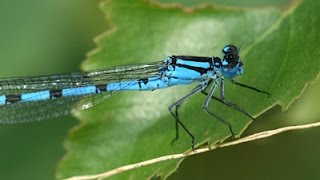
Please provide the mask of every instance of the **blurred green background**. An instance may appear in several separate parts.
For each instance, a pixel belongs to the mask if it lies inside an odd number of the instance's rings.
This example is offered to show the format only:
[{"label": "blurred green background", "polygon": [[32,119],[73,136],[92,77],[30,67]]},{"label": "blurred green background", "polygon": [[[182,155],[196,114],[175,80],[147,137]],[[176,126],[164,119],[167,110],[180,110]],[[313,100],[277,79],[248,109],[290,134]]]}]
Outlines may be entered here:
[{"label": "blurred green background", "polygon": [[[108,27],[101,12],[98,7],[98,0],[46,0],[14,1],[0,0],[0,77],[24,75],[36,75],[50,73],[67,72],[80,70],[79,65],[85,58],[86,53],[95,47],[93,38],[107,29]],[[67,135],[69,129],[78,123],[71,115],[63,118],[36,123],[13,125],[0,125],[0,179],[15,180],[21,179],[40,180],[54,179],[56,166],[60,158],[64,155],[63,142]]]},{"label": "blurred green background", "polygon": [[[47,0],[9,1],[1,0],[0,5],[0,77],[24,75],[33,75],[62,72],[77,71],[87,52],[95,48],[93,38],[108,29],[108,25],[98,7],[98,0],[91,1],[87,0]],[[169,179],[257,179],[316,179],[320,178],[317,168],[320,162],[318,139],[320,131],[317,127],[313,129],[286,133],[267,139],[217,150],[188,158],[184,161],[179,169]],[[71,116],[37,123],[17,125],[0,125],[0,179],[14,180],[18,179],[47,180],[54,179],[55,168],[60,158],[64,155],[63,142],[67,135],[69,129],[76,125],[77,121]],[[317,83],[308,87],[302,97],[294,103],[287,113],[283,113],[279,107],[275,107],[264,114],[253,123],[245,133],[249,134],[264,130],[292,124],[301,124],[320,120],[320,101],[320,84],[318,80]],[[246,7],[272,5],[265,1],[253,1],[246,1],[238,2],[218,0],[215,2]],[[278,1],[275,5],[280,6],[289,1]],[[190,6],[197,1],[188,1]]]}]

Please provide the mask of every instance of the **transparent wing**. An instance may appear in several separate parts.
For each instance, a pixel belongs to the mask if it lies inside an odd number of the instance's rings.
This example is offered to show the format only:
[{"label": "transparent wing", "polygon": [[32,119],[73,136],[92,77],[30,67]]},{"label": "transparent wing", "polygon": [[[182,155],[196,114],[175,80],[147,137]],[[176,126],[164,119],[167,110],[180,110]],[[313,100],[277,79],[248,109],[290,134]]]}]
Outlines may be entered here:
[{"label": "transparent wing", "polygon": [[[82,87],[92,85],[97,85],[136,79],[141,79],[158,75],[159,71],[162,67],[163,61],[159,61],[154,63],[115,67],[97,71],[72,73],[68,74],[61,74],[44,76],[9,78],[0,79],[0,95],[19,95],[28,92],[35,92],[45,90],[58,90],[67,88]],[[56,98],[56,99],[32,101],[26,102],[20,102],[4,105],[0,105],[0,123],[9,124],[37,121],[49,119],[65,115],[89,108],[104,101],[110,97],[118,93],[119,92],[104,92],[98,94],[73,96]]]},{"label": "transparent wing", "polygon": [[20,94],[26,92],[30,92],[42,90],[58,90],[60,89],[78,87],[92,85],[105,84],[113,82],[119,82],[132,79],[140,79],[152,76],[157,75],[163,66],[163,61],[153,62],[154,63],[123,66],[113,67],[101,70],[84,72],[80,72],[60,74],[38,76],[24,77],[4,78],[0,78],[0,95],[16,94]]}]

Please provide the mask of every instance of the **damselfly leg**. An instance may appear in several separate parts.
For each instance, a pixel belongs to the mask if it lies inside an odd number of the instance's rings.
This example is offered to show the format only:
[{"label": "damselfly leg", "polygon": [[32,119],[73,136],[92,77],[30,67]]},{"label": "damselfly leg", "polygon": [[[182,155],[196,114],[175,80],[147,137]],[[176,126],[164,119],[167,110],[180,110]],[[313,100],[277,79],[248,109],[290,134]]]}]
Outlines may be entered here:
[{"label": "damselfly leg", "polygon": [[[192,139],[191,144],[193,150],[194,148],[195,137],[194,136],[187,127],[183,124],[179,118],[178,113],[178,109],[183,102],[198,92],[200,92],[203,88],[204,85],[201,84],[196,87],[189,93],[174,103],[169,106],[168,108],[170,112],[175,119],[176,137],[170,142],[172,143],[179,139],[179,130],[178,125],[180,125],[187,133],[191,138]],[[173,109],[175,109],[175,112],[173,112]]]},{"label": "damselfly leg", "polygon": [[230,79],[231,82],[236,85],[249,89],[253,90],[259,93],[265,94],[269,96],[271,96],[271,94],[269,92],[262,90],[259,89],[252,86],[251,86],[234,81],[236,80]]},{"label": "damselfly leg", "polygon": [[[224,90],[224,78],[221,78],[220,81],[220,97],[217,97],[213,95],[213,96],[210,97],[215,100],[216,100],[221,103],[223,103],[223,104],[232,108],[244,114],[250,118],[250,119],[254,120],[254,118],[245,110],[241,108],[237,105],[225,99]],[[204,90],[206,90],[205,88],[202,92],[202,94],[206,95],[207,97],[208,93]],[[209,81],[209,84],[213,82],[211,81]]]},{"label": "damselfly leg", "polygon": [[[241,108],[237,105],[225,99],[224,88],[224,77],[220,78],[220,97],[217,97],[213,95],[213,93],[212,92],[211,98],[220,102],[227,106],[228,106],[242,113],[248,117],[253,120],[255,120],[247,111]],[[260,93],[265,94],[270,96],[271,94],[267,92],[251,86],[245,84],[239,83],[231,79],[231,82],[236,85],[249,89],[253,90]],[[232,135],[236,135],[232,132],[232,128],[229,123],[224,120],[221,118],[216,118],[220,121],[228,126]],[[204,91],[207,89],[205,88],[202,92],[202,94],[206,95],[208,99],[208,96],[211,94]],[[212,82],[212,80],[210,80],[209,83],[210,85]],[[209,87],[208,85],[207,87]],[[221,121],[222,120],[224,121]]]},{"label": "damselfly leg", "polygon": [[216,79],[213,81],[213,85],[212,85],[210,90],[208,94],[205,99],[205,101],[202,107],[203,110],[210,115],[221,122],[227,126],[228,126],[229,130],[234,137],[235,135],[235,134],[230,123],[225,120],[219,116],[208,110],[208,107],[209,103],[218,84],[218,79]]}]

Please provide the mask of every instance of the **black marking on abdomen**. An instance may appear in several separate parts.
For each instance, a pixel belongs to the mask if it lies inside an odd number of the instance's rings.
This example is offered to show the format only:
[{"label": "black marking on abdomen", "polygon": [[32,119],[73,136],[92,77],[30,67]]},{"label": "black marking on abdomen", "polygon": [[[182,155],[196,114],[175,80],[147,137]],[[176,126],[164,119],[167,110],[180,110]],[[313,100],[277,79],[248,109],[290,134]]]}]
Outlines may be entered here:
[{"label": "black marking on abdomen", "polygon": [[21,95],[6,95],[6,104],[11,103],[15,103],[21,101]]},{"label": "black marking on abdomen", "polygon": [[62,90],[61,89],[59,90],[51,90],[49,91],[50,95],[50,99],[54,98],[58,98],[62,97]]},{"label": "black marking on abdomen", "polygon": [[106,92],[107,90],[107,84],[99,84],[101,85],[96,85],[96,94],[97,94],[101,92]]},{"label": "black marking on abdomen", "polygon": [[145,79],[139,79],[140,83],[141,81],[146,85],[148,82],[148,78],[143,78]]},{"label": "black marking on abdomen", "polygon": [[138,79],[137,82],[138,80],[139,90],[141,90],[142,86],[141,87],[141,82],[144,82],[142,83],[146,85],[148,82],[149,81],[148,78],[143,78],[145,79]]}]

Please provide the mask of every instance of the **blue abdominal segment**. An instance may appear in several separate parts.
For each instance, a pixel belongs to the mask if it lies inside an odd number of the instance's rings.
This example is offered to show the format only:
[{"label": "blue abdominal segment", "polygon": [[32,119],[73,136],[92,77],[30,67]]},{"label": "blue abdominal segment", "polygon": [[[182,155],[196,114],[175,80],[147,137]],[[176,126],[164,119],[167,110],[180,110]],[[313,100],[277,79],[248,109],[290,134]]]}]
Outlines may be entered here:
[{"label": "blue abdominal segment", "polygon": [[21,102],[28,102],[33,101],[46,100],[50,98],[50,91],[48,90],[44,91],[42,91],[29,93],[23,94],[21,96]]},{"label": "blue abdominal segment", "polygon": [[73,88],[63,89],[62,92],[62,97],[75,96],[85,95],[98,93],[100,91],[98,91],[99,89],[95,86],[88,86],[86,87],[81,87]]},{"label": "blue abdominal segment", "polygon": [[1,95],[0,98],[0,106],[3,105],[5,105],[6,96],[5,95]]},{"label": "blue abdominal segment", "polygon": [[110,83],[112,84],[107,84],[107,91],[113,91],[132,90],[151,90],[162,89],[168,87],[168,84],[159,77],[151,77],[149,78],[137,80],[133,80],[120,82]]}]

